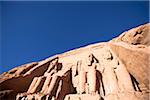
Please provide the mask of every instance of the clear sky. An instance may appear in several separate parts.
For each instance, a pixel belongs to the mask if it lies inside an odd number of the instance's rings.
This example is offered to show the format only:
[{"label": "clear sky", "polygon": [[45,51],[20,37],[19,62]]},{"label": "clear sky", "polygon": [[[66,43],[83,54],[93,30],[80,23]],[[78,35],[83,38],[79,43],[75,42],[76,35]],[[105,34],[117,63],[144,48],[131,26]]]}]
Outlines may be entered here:
[{"label": "clear sky", "polygon": [[27,63],[41,60],[53,55],[65,52],[66,51],[83,46],[93,43],[95,43],[103,41],[107,41],[119,35],[124,31],[142,24],[148,23],[149,19],[148,6],[148,1],[108,1],[106,2],[102,1],[96,2],[88,1],[80,2],[82,1],[76,2],[65,2],[67,1],[59,2],[60,1],[54,2],[44,2],[40,1],[40,2],[35,1],[23,2],[4,2],[0,1],[0,11],[1,9],[0,18],[1,18],[0,23],[1,23],[0,30],[0,39],[1,43],[0,52],[1,50],[0,59],[0,67],[1,73],[10,69],[17,66]]}]

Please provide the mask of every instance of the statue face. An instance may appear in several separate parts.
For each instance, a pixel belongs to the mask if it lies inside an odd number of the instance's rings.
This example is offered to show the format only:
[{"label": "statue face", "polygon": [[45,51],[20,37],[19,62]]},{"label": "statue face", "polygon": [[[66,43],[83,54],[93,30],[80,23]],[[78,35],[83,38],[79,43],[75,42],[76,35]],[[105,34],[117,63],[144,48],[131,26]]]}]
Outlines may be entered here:
[{"label": "statue face", "polygon": [[88,57],[88,60],[91,61],[93,60],[93,57],[91,53]]},{"label": "statue face", "polygon": [[103,54],[104,59],[107,59],[108,60],[112,58],[112,54],[111,53],[109,50],[106,50],[104,56]]},{"label": "statue face", "polygon": [[56,59],[52,61],[51,64],[52,65],[54,65],[58,63],[58,59]]},{"label": "statue face", "polygon": [[90,54],[87,59],[87,63],[89,66],[92,65],[93,60],[93,56],[94,55]]}]

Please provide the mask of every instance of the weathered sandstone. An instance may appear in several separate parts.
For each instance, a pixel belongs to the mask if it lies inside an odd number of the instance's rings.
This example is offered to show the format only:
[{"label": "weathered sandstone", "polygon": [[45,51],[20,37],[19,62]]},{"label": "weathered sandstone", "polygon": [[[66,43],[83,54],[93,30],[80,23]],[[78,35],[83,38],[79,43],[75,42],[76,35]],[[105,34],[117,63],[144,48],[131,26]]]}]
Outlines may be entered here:
[{"label": "weathered sandstone", "polygon": [[150,23],[132,29],[123,33],[119,36],[107,42],[98,43],[90,45],[73,50],[60,54],[54,56],[38,62],[29,63],[13,69],[0,75],[0,99],[5,100],[14,100],[12,99],[21,100],[149,100],[149,95],[150,89],[149,85],[150,77],[149,79],[150,63]]}]

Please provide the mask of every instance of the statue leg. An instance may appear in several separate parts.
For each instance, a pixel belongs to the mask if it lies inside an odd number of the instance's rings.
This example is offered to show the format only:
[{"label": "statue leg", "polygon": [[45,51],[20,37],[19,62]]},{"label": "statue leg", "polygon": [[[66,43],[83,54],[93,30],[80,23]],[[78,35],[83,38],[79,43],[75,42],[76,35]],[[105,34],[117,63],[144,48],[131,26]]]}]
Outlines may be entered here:
[{"label": "statue leg", "polygon": [[59,76],[55,75],[53,75],[52,79],[47,91],[47,94],[51,95],[52,93],[53,88],[54,90],[54,86],[55,86]]},{"label": "statue leg", "polygon": [[95,94],[96,92],[96,70],[94,68],[90,68],[90,70],[88,72],[87,78],[89,86],[89,93],[91,94]]},{"label": "statue leg", "polygon": [[39,77],[34,87],[33,88],[30,92],[33,93],[38,92],[44,83],[45,79],[45,77]]},{"label": "statue leg", "polygon": [[31,93],[31,92],[35,85],[38,79],[38,77],[35,77],[32,82],[27,92],[27,93]]},{"label": "statue leg", "polygon": [[51,76],[47,76],[46,78],[46,82],[45,80],[43,87],[41,91],[41,93],[45,93],[44,94],[48,91],[47,90],[52,78]]},{"label": "statue leg", "polygon": [[113,94],[117,94],[119,90],[118,82],[115,74],[113,70],[113,68],[108,68],[110,69],[107,69],[103,75],[103,79],[105,92],[105,95]]},{"label": "statue leg", "polygon": [[63,82],[61,79],[59,82],[58,88],[56,94],[56,98],[58,98],[62,88]]},{"label": "statue leg", "polygon": [[87,90],[85,89],[86,83],[86,73],[82,71],[81,70],[79,77],[79,89],[78,93],[82,94],[83,93]]}]

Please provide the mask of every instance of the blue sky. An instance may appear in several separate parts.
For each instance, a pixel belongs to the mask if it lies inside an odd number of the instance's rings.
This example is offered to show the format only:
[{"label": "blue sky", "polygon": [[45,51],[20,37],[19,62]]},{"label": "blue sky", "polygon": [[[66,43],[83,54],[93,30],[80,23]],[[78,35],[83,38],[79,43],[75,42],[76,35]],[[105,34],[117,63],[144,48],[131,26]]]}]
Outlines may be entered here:
[{"label": "blue sky", "polygon": [[2,2],[1,0],[0,5],[1,14],[0,12],[1,23],[0,30],[1,30],[0,35],[1,45],[0,50],[1,52],[0,57],[0,67],[1,73],[10,69],[17,66],[27,63],[44,59],[50,56],[70,50],[76,48],[90,44],[109,40],[119,35],[124,31],[142,24],[148,23],[149,19],[148,8],[148,1],[109,1],[105,2],[103,1],[99,1],[91,2],[93,1],[75,2],[68,2],[66,1],[60,2],[59,1],[55,2],[51,1],[47,2],[37,1],[31,2],[33,1],[25,2]]}]

